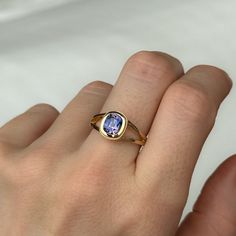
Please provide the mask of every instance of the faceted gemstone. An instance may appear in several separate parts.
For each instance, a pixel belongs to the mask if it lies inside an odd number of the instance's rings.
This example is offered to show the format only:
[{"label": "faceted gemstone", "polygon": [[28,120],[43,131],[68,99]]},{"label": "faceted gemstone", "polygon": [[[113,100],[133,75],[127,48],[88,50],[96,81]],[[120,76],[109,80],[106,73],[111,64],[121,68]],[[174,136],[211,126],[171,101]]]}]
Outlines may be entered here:
[{"label": "faceted gemstone", "polygon": [[122,119],[120,115],[116,113],[111,113],[109,114],[108,114],[105,120],[103,128],[104,130],[107,134],[107,135],[112,136],[116,136],[119,131],[122,125],[123,120]]}]

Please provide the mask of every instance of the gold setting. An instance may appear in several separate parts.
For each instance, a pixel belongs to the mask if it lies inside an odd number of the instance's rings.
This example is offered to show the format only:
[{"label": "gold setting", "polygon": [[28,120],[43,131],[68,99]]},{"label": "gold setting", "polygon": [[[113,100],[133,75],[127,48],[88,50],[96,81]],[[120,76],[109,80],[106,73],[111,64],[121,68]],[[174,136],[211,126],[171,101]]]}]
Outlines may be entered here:
[{"label": "gold setting", "polygon": [[[121,112],[117,111],[108,111],[110,112],[102,113],[94,115],[90,122],[91,126],[97,130],[101,135],[107,139],[112,140],[121,140],[137,144],[143,146],[145,143],[147,139],[147,137],[141,132],[138,129],[132,122],[128,120],[126,116]],[[105,120],[110,113],[116,113],[120,116],[122,120],[122,124],[120,128],[118,133],[114,135],[108,135],[104,129],[103,130]],[[131,137],[124,137],[125,132],[129,125],[138,135],[140,139],[136,139]],[[100,121],[101,119],[101,123],[100,126],[97,126],[97,122]]]}]

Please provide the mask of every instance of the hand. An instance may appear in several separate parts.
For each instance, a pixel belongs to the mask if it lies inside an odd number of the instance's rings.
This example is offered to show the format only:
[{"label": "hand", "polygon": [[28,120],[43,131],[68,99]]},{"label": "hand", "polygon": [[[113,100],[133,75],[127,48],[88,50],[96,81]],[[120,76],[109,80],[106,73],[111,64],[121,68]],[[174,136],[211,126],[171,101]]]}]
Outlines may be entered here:
[{"label": "hand", "polygon": [[[220,235],[229,236],[236,235],[236,158],[232,157],[219,167],[206,184],[193,210],[178,229],[180,219],[188,194],[192,172],[204,142],[213,126],[219,105],[230,91],[231,82],[226,73],[215,67],[202,65],[194,67],[185,74],[179,61],[165,53],[141,51],[132,56],[125,65],[114,87],[101,81],[96,81],[86,85],[61,113],[49,105],[38,104],[0,128],[0,236],[141,236],[168,236],[177,234],[179,236],[207,236]],[[105,139],[94,129],[90,128],[90,121],[93,115],[112,110],[121,111],[142,131],[149,136],[143,150],[139,153],[140,146],[126,142],[118,142]]]}]

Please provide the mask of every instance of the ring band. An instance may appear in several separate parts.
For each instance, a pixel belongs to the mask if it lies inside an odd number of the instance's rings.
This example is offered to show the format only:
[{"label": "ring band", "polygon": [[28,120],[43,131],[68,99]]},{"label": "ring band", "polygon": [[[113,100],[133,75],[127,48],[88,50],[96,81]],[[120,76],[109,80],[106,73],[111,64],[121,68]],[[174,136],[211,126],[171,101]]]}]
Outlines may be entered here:
[{"label": "ring band", "polygon": [[[139,131],[137,127],[130,121],[127,118],[123,113],[116,111],[108,111],[110,112],[102,113],[94,115],[90,122],[91,126],[97,130],[104,137],[110,140],[122,140],[126,141],[143,146],[146,142],[147,138],[143,133]],[[124,137],[125,130],[129,127],[131,127],[136,133],[140,137],[136,139],[132,137]],[[97,122],[100,121],[101,119],[101,122],[100,126],[97,126]]]}]

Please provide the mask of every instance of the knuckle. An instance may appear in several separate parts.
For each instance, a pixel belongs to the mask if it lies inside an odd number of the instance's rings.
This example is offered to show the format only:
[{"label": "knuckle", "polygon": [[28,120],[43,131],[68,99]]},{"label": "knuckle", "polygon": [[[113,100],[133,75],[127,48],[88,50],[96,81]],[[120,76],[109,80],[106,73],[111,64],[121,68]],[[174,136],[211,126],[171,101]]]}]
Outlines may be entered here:
[{"label": "knuckle", "polygon": [[148,51],[142,50],[143,51],[139,51],[132,55],[128,60],[135,60],[139,61],[139,60],[143,61],[147,61],[147,62],[151,61],[152,63],[153,58],[158,55],[160,54],[158,53]]},{"label": "knuckle", "polygon": [[58,114],[59,113],[56,108],[49,104],[44,103],[41,103],[37,104],[32,107],[27,111],[31,113],[38,112],[49,112]]},{"label": "knuckle", "polygon": [[98,92],[100,91],[101,93],[105,91],[110,91],[112,89],[112,85],[103,81],[97,80],[95,81],[93,81],[84,86],[81,90],[81,92],[85,92],[98,91]]},{"label": "knuckle", "polygon": [[127,62],[125,66],[127,72],[131,73],[134,75],[139,78],[148,79],[158,78],[162,76],[163,76],[163,74],[167,75],[174,74],[176,77],[176,72],[178,73],[182,73],[182,66],[180,62],[176,59],[166,54],[161,52],[139,51],[130,57]]},{"label": "knuckle", "polygon": [[206,77],[206,76],[214,79],[216,82],[217,84],[217,80],[221,80],[223,83],[227,91],[232,87],[232,81],[227,73],[223,70],[217,67],[209,65],[197,65],[189,70],[188,73],[191,73],[192,76],[202,77]]},{"label": "knuckle", "polygon": [[169,98],[171,98],[172,103],[177,114],[179,114],[180,118],[189,119],[193,121],[197,121],[197,122],[208,119],[211,121],[215,119],[217,109],[207,91],[207,90],[197,83],[190,81],[186,80],[182,80],[175,84],[176,85],[172,85],[167,93],[169,94]]},{"label": "knuckle", "polygon": [[215,77],[228,77],[228,74],[223,70],[217,67],[209,65],[198,65],[193,67],[188,71],[192,73],[196,73],[200,72],[205,71],[209,74],[213,75]]}]

